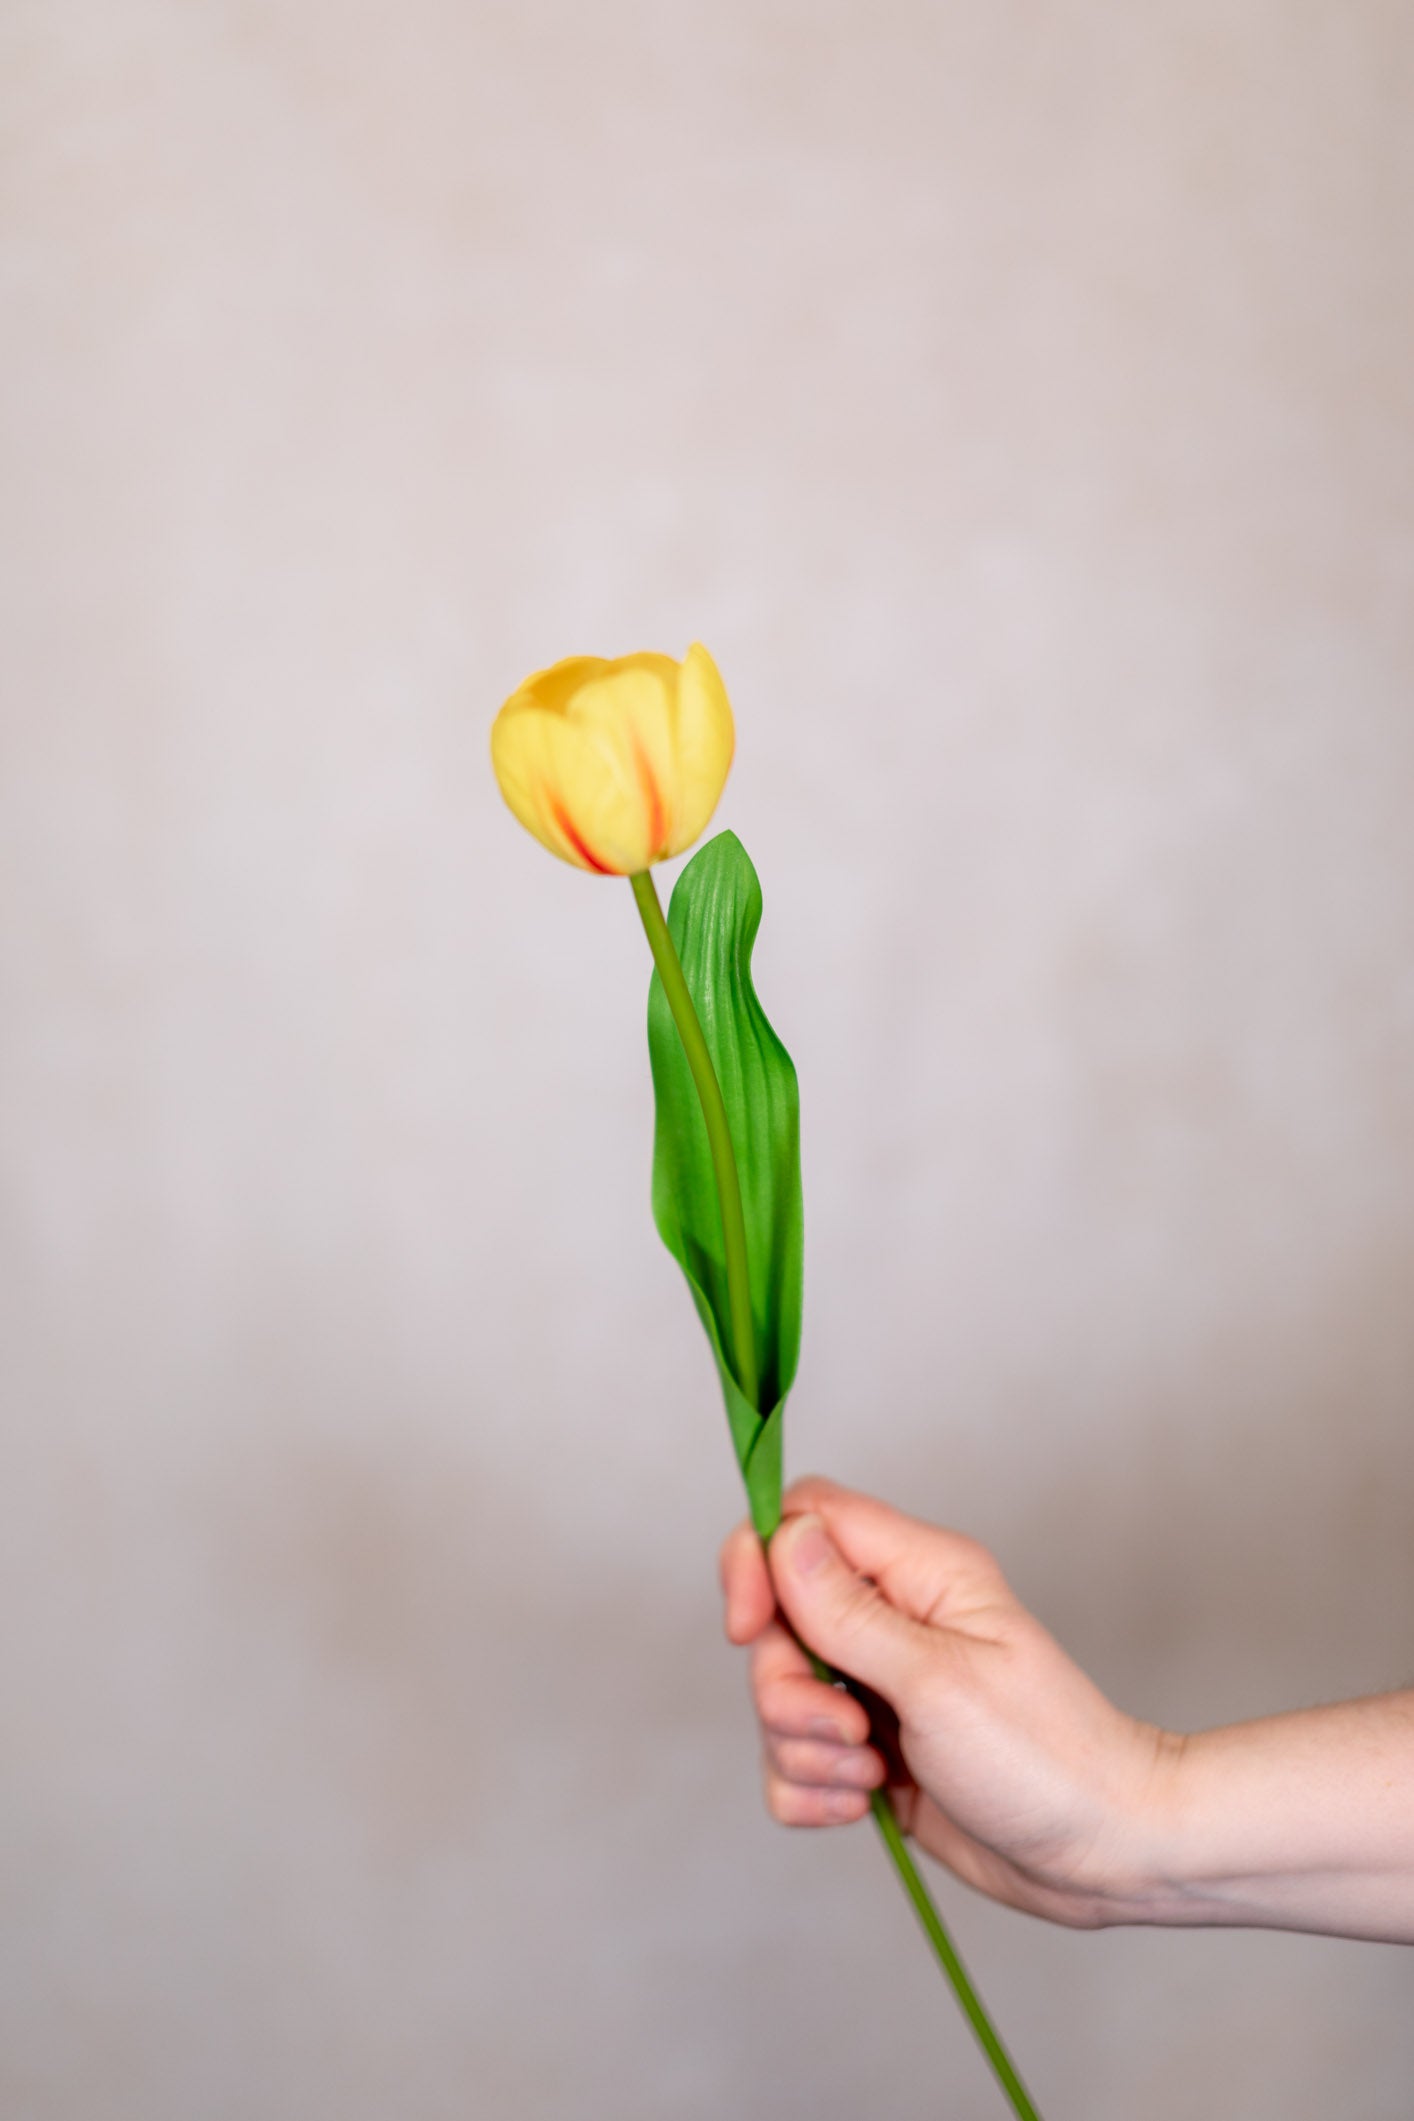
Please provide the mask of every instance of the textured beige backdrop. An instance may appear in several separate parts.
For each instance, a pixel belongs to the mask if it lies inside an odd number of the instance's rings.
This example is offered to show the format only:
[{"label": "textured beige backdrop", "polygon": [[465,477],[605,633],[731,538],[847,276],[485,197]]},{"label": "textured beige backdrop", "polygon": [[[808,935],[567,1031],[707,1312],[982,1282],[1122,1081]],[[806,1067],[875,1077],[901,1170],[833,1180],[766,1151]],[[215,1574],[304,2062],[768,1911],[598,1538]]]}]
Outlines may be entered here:
[{"label": "textured beige backdrop", "polygon": [[[443,0],[9,0],[0,15],[5,151],[3,1279],[1,2104],[7,2121],[915,2121],[995,2121],[1001,2106],[867,1833],[791,1838],[761,1813],[742,1670],[719,1638],[713,1551],[739,1504],[707,1349],[647,1212],[646,957],[626,890],[553,865],[503,812],[485,762],[489,715],[525,670],[565,653],[709,642],[735,696],[740,755],[721,813],[756,854],[768,897],[760,982],[803,1077],[808,1237],[806,1341],[790,1453],[988,1538],[1024,1594],[1120,1702],[1181,1728],[1406,1681],[1414,1671],[1414,16],[1398,5],[733,0],[606,6]],[[1051,2121],[1404,2121],[1414,2107],[1412,1960],[1401,1950],[1263,1934],[1062,1933],[943,1885],[945,1903]]]}]

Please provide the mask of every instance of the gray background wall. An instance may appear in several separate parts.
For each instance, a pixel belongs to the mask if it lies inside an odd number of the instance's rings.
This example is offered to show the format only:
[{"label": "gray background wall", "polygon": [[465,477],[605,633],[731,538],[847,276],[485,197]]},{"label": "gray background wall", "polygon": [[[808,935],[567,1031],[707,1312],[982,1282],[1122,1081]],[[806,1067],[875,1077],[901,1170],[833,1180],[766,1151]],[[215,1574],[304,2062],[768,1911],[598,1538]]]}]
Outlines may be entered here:
[{"label": "gray background wall", "polygon": [[[450,0],[9,0],[0,21],[6,131],[3,962],[3,2062],[14,2121],[670,2121],[995,2116],[1000,2106],[868,1835],[787,1837],[761,1813],[743,1671],[719,1638],[713,1550],[739,1507],[706,1347],[647,1215],[646,958],[626,891],[553,865],[502,811],[485,759],[490,714],[526,670],[565,653],[710,644],[736,701],[739,759],[721,813],[755,852],[768,896],[760,984],[804,1081],[808,1322],[790,1454],[990,1540],[1022,1592],[1118,1700],[1179,1728],[1405,1682],[1414,1668],[1414,841],[1413,22],[1399,6],[895,4],[452,5]],[[942,1886],[945,1903],[1051,2120],[1407,2116],[1414,2094],[1410,1959],[1400,1950],[1273,1935],[1054,1932]]]}]

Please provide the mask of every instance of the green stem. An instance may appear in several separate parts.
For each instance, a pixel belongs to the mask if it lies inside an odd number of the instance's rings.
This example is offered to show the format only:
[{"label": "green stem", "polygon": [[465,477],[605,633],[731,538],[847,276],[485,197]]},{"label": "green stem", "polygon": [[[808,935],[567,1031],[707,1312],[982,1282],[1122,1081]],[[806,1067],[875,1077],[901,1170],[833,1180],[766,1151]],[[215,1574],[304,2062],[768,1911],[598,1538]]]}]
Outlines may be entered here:
[{"label": "green stem", "polygon": [[[649,871],[629,878],[655,963],[698,1092],[709,1141],[721,1215],[736,1377],[743,1395],[758,1412],[758,1377],[750,1299],[746,1235],[738,1169],[723,1097],[703,1031]],[[911,1856],[888,1794],[875,1790],[869,1800],[880,1835],[940,1965],[1020,2121],[1039,2121],[1039,2116],[986,2011]],[[830,1684],[848,1683],[807,1648],[815,1675]]]},{"label": "green stem", "polygon": [[724,1100],[709,1049],[649,870],[629,878],[652,954],[698,1093],[708,1137],[721,1214],[735,1373],[738,1386],[750,1406],[759,1412],[759,1385],[751,1304],[745,1224],[739,1178]]},{"label": "green stem", "polygon": [[[870,1807],[882,1840],[939,1963],[1016,2114],[1025,2121],[1041,2121],[1037,2111],[991,2020],[911,1855],[888,1792],[875,1789],[870,1795]],[[848,1680],[818,1657],[807,1645],[801,1644],[817,1678],[828,1684],[848,1687]]]},{"label": "green stem", "polygon": [[968,2020],[1015,2112],[1026,2121],[1040,2121],[1037,2111],[985,2009],[907,1847],[894,1807],[886,1792],[877,1789],[871,1793],[870,1804],[878,1829],[922,1926]]}]

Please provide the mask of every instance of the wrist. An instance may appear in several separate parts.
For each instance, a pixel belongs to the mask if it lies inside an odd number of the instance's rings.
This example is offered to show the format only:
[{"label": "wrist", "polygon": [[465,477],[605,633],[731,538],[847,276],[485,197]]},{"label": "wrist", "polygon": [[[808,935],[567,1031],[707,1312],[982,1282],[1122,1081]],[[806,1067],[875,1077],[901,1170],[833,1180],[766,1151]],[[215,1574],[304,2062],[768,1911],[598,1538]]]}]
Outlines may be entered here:
[{"label": "wrist", "polygon": [[1133,1766],[1102,1843],[1097,1847],[1088,1884],[1093,1900],[1095,1926],[1166,1924],[1185,1919],[1174,1911],[1183,1898],[1177,1874],[1189,1831],[1187,1823],[1191,1808],[1191,1738],[1153,1725],[1138,1723],[1134,1727]]},{"label": "wrist", "polygon": [[1202,1866],[1197,1847],[1201,1838],[1197,1817],[1195,1737],[1151,1726],[1149,1770],[1138,1789],[1129,1824],[1127,1867],[1114,1881],[1112,1922],[1164,1926],[1204,1920],[1192,1911],[1195,1885]]}]

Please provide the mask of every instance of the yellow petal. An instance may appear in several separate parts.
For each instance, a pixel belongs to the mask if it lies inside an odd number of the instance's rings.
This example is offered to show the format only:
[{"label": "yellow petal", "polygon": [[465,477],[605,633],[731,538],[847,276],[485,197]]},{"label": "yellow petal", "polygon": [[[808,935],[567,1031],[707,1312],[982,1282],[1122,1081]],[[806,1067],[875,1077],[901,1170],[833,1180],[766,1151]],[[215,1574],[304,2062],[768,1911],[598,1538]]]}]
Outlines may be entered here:
[{"label": "yellow petal", "polygon": [[678,667],[667,657],[638,655],[609,664],[603,674],[580,688],[565,713],[595,746],[613,778],[614,801],[599,808],[595,818],[602,838],[636,857],[635,868],[642,869],[666,856],[677,818],[678,782],[674,736]]},{"label": "yellow petal", "polygon": [[526,697],[535,704],[557,713],[563,713],[580,686],[611,667],[606,659],[598,657],[570,657],[534,674],[521,685],[515,699]]},{"label": "yellow petal", "polygon": [[519,821],[551,851],[567,862],[596,873],[631,873],[589,838],[564,793],[569,787],[579,791],[580,801],[594,778],[607,779],[604,765],[562,715],[540,708],[524,693],[507,702],[493,726],[491,742],[493,766],[504,797]]},{"label": "yellow petal", "polygon": [[734,756],[734,722],[725,689],[712,657],[701,643],[691,645],[681,670],[678,699],[678,807],[674,834],[666,850],[669,855],[680,853],[703,833],[720,797]]}]

